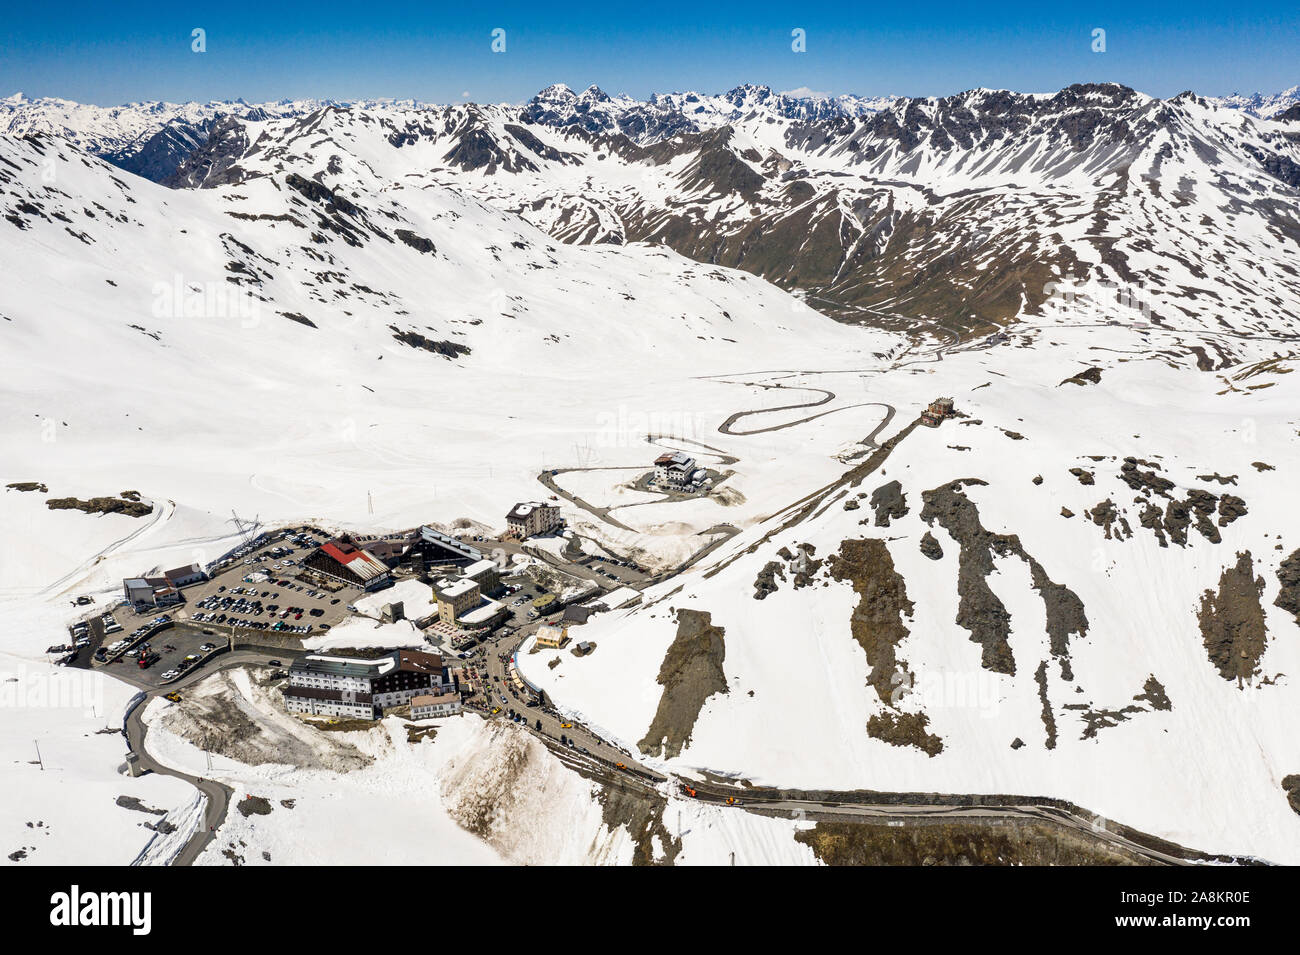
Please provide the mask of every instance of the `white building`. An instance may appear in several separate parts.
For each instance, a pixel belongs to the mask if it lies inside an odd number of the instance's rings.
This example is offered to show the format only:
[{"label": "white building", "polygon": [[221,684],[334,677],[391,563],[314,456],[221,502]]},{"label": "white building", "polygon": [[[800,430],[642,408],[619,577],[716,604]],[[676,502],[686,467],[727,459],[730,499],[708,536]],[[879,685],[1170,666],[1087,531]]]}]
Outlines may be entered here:
[{"label": "white building", "polygon": [[692,475],[697,466],[694,458],[682,452],[673,452],[660,455],[655,461],[655,477],[657,483],[680,487],[690,486]]},{"label": "white building", "polygon": [[459,714],[462,708],[461,700],[459,694],[453,691],[445,691],[438,694],[423,694],[412,698],[410,702],[410,712],[411,718],[417,720],[435,718]]},{"label": "white building", "polygon": [[456,693],[454,681],[439,655],[410,650],[398,650],[377,659],[362,659],[310,654],[294,663],[290,669],[289,683],[284,689],[285,706],[292,712],[316,715],[365,719],[376,719],[387,708],[408,703],[416,696]]}]

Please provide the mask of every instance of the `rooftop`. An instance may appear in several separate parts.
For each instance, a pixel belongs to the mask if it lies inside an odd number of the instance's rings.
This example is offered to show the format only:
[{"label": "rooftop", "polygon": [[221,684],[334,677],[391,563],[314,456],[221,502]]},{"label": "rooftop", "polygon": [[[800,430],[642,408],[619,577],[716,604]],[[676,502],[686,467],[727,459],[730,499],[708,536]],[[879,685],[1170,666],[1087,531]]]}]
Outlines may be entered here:
[{"label": "rooftop", "polygon": [[496,570],[497,566],[493,560],[485,558],[472,563],[463,569],[463,577],[474,577],[483,573]]},{"label": "rooftop", "polygon": [[442,671],[443,667],[443,659],[441,655],[414,650],[397,650],[394,655],[397,659],[400,669],[409,671],[422,672]]},{"label": "rooftop", "polygon": [[487,622],[503,609],[503,604],[497,601],[485,598],[479,606],[461,615],[459,619],[462,623],[473,625]]},{"label": "rooftop", "polygon": [[396,654],[373,659],[344,658],[317,654],[310,654],[294,664],[291,669],[330,674],[340,676],[363,677],[372,679],[390,672],[397,664]]},{"label": "rooftop", "polygon": [[363,580],[369,580],[387,572],[388,568],[383,562],[367,551],[358,547],[346,538],[340,538],[324,543],[320,550],[336,561],[346,566]]},{"label": "rooftop", "polygon": [[419,535],[423,542],[437,544],[462,556],[475,561],[483,559],[483,553],[478,549],[456,538],[438,531],[426,525],[419,528]]},{"label": "rooftop", "polygon": [[435,586],[435,591],[438,596],[453,599],[470,592],[480,586],[476,581],[467,577],[455,578],[457,579],[445,578],[440,579]]},{"label": "rooftop", "polygon": [[554,507],[557,505],[548,505],[543,502],[524,502],[520,503],[516,503],[507,515],[507,519],[521,519],[528,516],[534,510],[550,506]]},{"label": "rooftop", "polygon": [[663,454],[655,459],[655,465],[660,466],[687,467],[693,467],[695,462],[694,458],[682,452],[672,452]]}]

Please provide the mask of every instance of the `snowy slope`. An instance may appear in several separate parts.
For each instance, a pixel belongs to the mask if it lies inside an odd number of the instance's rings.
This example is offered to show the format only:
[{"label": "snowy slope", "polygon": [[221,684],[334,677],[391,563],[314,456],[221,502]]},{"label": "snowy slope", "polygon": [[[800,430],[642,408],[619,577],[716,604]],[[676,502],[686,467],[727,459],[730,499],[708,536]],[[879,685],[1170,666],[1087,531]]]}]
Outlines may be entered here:
[{"label": "snowy slope", "polygon": [[[1143,312],[1171,325],[1196,325],[1204,298],[1243,316],[1240,323],[1253,329],[1292,330],[1297,278],[1287,264],[1297,244],[1300,150],[1294,130],[1190,94],[1160,101],[1118,85],[1089,85],[1036,96],[980,89],[950,97],[891,101],[872,113],[805,120],[746,106],[733,114],[709,110],[710,123],[665,121],[656,137],[628,135],[598,110],[601,96],[552,87],[527,109],[466,104],[439,108],[327,109],[309,118],[250,125],[249,148],[228,173],[232,179],[261,175],[267,158],[302,157],[324,172],[336,154],[342,166],[330,174],[363,187],[373,176],[414,188],[447,187],[518,215],[566,243],[602,245],[643,241],[667,246],[693,259],[744,269],[806,296],[839,318],[913,328],[917,319],[977,331],[1035,314],[1065,285],[1106,285]],[[364,157],[367,169],[353,177],[346,157]]]},{"label": "snowy slope", "polygon": [[[683,576],[648,591],[640,608],[596,617],[573,634],[598,646],[588,658],[553,650],[519,655],[526,675],[566,708],[656,763],[682,771],[704,770],[787,787],[938,792],[1028,793],[1059,797],[1184,844],[1292,863],[1300,859],[1300,816],[1289,808],[1281,780],[1300,766],[1294,723],[1299,620],[1278,606],[1278,564],[1300,546],[1300,526],[1288,501],[1300,461],[1295,362],[1245,380],[1195,371],[1183,336],[1051,325],[992,349],[949,353],[939,364],[882,372],[868,388],[914,410],[938,393],[952,394],[966,417],[909,433],[876,474],[831,493],[805,518],[785,527],[794,507],[750,529]],[[1027,561],[1012,551],[992,558],[988,585],[1008,615],[1012,672],[988,666],[961,617],[960,594],[977,592],[961,582],[962,548],[939,519],[925,517],[924,493],[967,479],[963,492],[989,533],[1018,535],[1021,549],[1080,600],[1086,621],[1059,655],[1049,638],[1050,622]],[[710,692],[681,754],[668,757],[645,738],[666,692],[658,679],[682,609],[705,611],[724,632],[726,693]],[[1248,551],[1268,637],[1255,674],[1239,686],[1216,670],[1197,623],[1204,595]],[[850,627],[858,600],[850,581],[832,572],[847,540],[883,540],[912,606],[878,611],[904,628],[879,693],[865,652]],[[1160,545],[1122,476],[1129,455],[1154,462],[1177,500],[1194,488],[1244,499],[1248,513],[1219,528],[1217,544],[1192,528],[1185,544]],[[925,739],[894,745],[868,731],[871,718],[924,714],[942,749],[928,755]],[[882,528],[873,520],[871,493],[891,480],[899,480],[908,512]],[[805,543],[822,564],[801,588],[780,549],[796,554]],[[1105,528],[1085,516],[1108,499],[1132,529]],[[756,586],[770,561],[782,568],[775,592],[755,600]],[[1081,370],[1083,362],[1104,368],[1099,384],[1058,384]],[[829,384],[835,375],[784,375],[788,383]],[[920,546],[926,533],[935,537],[943,556],[929,559]],[[1171,705],[1166,710],[1146,682],[1153,677]],[[1083,484],[1070,468],[1086,470],[1092,483]],[[979,616],[987,622],[997,615],[987,603]],[[872,586],[887,592],[888,575]]]}]

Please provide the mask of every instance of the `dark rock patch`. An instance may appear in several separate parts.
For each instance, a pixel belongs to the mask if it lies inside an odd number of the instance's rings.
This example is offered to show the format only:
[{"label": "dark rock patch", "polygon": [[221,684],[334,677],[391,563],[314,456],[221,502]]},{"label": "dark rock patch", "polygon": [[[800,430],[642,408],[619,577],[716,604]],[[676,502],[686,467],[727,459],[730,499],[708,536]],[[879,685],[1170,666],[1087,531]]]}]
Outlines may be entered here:
[{"label": "dark rock patch", "polygon": [[[1161,496],[1168,496],[1168,492],[1174,488],[1174,482],[1155,473],[1157,466],[1133,457],[1126,457],[1121,465],[1119,476],[1130,488],[1141,493],[1154,493]],[[1145,465],[1149,470],[1142,470],[1138,465]]]},{"label": "dark rock patch", "polygon": [[1232,495],[1225,494],[1219,499],[1218,518],[1217,523],[1219,527],[1224,527],[1248,512],[1246,504],[1242,498]]},{"label": "dark rock patch", "polygon": [[676,757],[687,745],[703,704],[713,693],[726,694],[728,690],[723,664],[725,657],[724,628],[711,624],[711,613],[681,608],[676,615],[677,633],[664,658],[656,681],[664,688],[655,716],[645,736],[638,744],[640,751],[647,756]]},{"label": "dark rock patch", "polygon": [[144,804],[136,797],[121,795],[116,798],[115,803],[119,807],[149,814],[161,816],[166,815],[166,810],[150,807]]},{"label": "dark rock patch", "polygon": [[1279,591],[1273,605],[1294,615],[1296,623],[1300,626],[1300,549],[1297,549],[1278,566]]},{"label": "dark rock patch", "polygon": [[1164,514],[1159,507],[1149,502],[1145,502],[1139,517],[1140,524],[1145,528],[1152,530],[1161,547],[1168,547],[1168,542],[1164,528]]},{"label": "dark rock patch", "polygon": [[1134,696],[1135,701],[1148,703],[1154,711],[1171,711],[1173,707],[1164,687],[1154,675],[1150,675],[1144,684],[1143,692]]},{"label": "dark rock patch", "polygon": [[882,702],[892,706],[897,704],[895,697],[900,684],[911,684],[905,663],[897,657],[896,647],[909,633],[902,617],[911,617],[914,607],[907,595],[904,579],[896,570],[885,541],[874,539],[850,539],[842,542],[839,553],[831,556],[829,573],[836,580],[850,582],[859,599],[850,619],[850,629],[854,638],[863,649],[870,669],[868,680]]},{"label": "dark rock patch", "polygon": [[927,753],[931,757],[938,755],[943,749],[942,739],[928,731],[928,716],[923,713],[897,713],[890,710],[880,714],[869,717],[867,728],[869,736],[895,746],[913,746]]},{"label": "dark rock patch", "polygon": [[1086,517],[1098,526],[1103,528],[1105,539],[1125,540],[1132,537],[1132,532],[1127,520],[1118,510],[1113,501],[1108,498],[1084,512]]},{"label": "dark rock patch", "polygon": [[432,340],[421,334],[412,330],[403,331],[391,324],[389,327],[393,334],[394,339],[411,347],[421,349],[452,359],[471,353],[471,347],[451,341],[438,341]]},{"label": "dark rock patch", "polygon": [[426,238],[408,230],[399,228],[395,230],[395,234],[399,240],[421,253],[426,254],[436,253],[436,249],[433,242]]},{"label": "dark rock patch", "polygon": [[941,559],[943,555],[943,551],[939,542],[930,531],[926,531],[922,537],[920,543],[920,550],[923,555],[932,560],[937,560]]},{"label": "dark rock patch", "polygon": [[1237,554],[1237,563],[1222,572],[1217,593],[1207,589],[1202,595],[1198,618],[1204,645],[1210,660],[1225,680],[1236,681],[1239,687],[1251,681],[1258,673],[1258,664],[1266,646],[1267,632],[1260,598],[1264,588],[1264,579],[1253,575],[1253,561],[1249,550]]},{"label": "dark rock patch", "polygon": [[1282,778],[1282,787],[1287,796],[1289,805],[1294,812],[1300,815],[1300,774],[1292,774]]},{"label": "dark rock patch", "polygon": [[1057,739],[1057,731],[1055,719],[1048,694],[1047,675],[1047,661],[1043,660],[1035,672],[1035,679],[1037,684],[1041,707],[1041,717],[1046,734],[1045,748],[1051,750],[1055,748]]},{"label": "dark rock patch", "polygon": [[97,497],[86,500],[69,497],[67,498],[51,498],[46,500],[46,507],[52,510],[76,509],[88,514],[100,514],[119,513],[133,517],[143,517],[153,512],[153,505],[136,501],[128,501],[110,497]]},{"label": "dark rock patch", "polygon": [[[626,829],[634,845],[632,864],[637,866],[672,865],[683,847],[680,838],[671,834],[664,823],[663,815],[668,803],[664,796],[618,787],[600,786],[597,797],[601,805],[603,822],[610,831],[622,827]],[[656,843],[663,853],[662,857],[655,856]]]},{"label": "dark rock patch", "polygon": [[237,803],[237,808],[246,818],[252,815],[269,815],[272,811],[272,807],[268,799],[260,796],[248,795]]},{"label": "dark rock patch", "polygon": [[279,312],[281,316],[295,322],[314,329],[319,327],[311,320],[299,313]]},{"label": "dark rock patch", "polygon": [[901,483],[896,480],[878,487],[871,495],[870,504],[875,514],[875,526],[886,527],[890,526],[891,520],[901,518],[908,513],[905,494],[902,492]]},{"label": "dark rock patch", "polygon": [[1073,384],[1081,386],[1100,383],[1102,376],[1102,371],[1101,367],[1091,366],[1062,381],[1058,387],[1067,384]]},{"label": "dark rock patch", "polygon": [[754,586],[755,590],[754,599],[761,600],[771,593],[775,592],[779,589],[778,580],[785,581],[785,576],[783,566],[779,561],[769,561],[757,575]]},{"label": "dark rock patch", "polygon": [[956,622],[971,634],[971,640],[982,646],[982,666],[995,672],[1015,674],[1015,662],[1009,644],[1010,614],[987,584],[987,578],[994,569],[994,557],[1019,556],[1029,567],[1033,587],[1043,599],[1052,654],[1059,661],[1064,679],[1072,679],[1069,663],[1069,642],[1071,635],[1082,637],[1087,635],[1088,623],[1082,600],[1068,588],[1051,580],[1039,562],[1024,549],[1017,535],[996,535],[982,527],[977,506],[966,496],[960,481],[922,493],[924,504],[921,519],[932,525],[937,520],[960,545],[958,580],[959,602]]}]

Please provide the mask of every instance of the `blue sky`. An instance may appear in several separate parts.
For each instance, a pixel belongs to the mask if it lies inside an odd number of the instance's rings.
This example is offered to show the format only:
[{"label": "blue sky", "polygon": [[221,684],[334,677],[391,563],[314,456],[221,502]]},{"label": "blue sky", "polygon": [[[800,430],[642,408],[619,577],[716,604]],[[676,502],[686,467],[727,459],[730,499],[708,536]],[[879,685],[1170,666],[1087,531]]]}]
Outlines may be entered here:
[{"label": "blue sky", "polygon": [[[73,3],[8,5],[0,31],[0,97],[17,91],[109,105],[142,100],[412,97],[428,101],[522,101],[553,81],[645,96],[651,92],[690,89],[715,93],[745,82],[834,93],[940,95],[980,86],[1044,92],[1075,82],[1111,80],[1163,97],[1189,88],[1205,94],[1279,90],[1300,84],[1300,6],[1293,2],[1013,3],[978,7],[943,3],[750,3],[721,5],[663,0],[638,10],[616,3],[438,3],[242,2],[177,4]],[[191,52],[193,28],[206,30],[207,53]],[[491,52],[491,31],[506,30],[506,52]],[[791,30],[805,30],[806,53],[792,52]],[[1092,52],[1092,30],[1105,29],[1106,52]]]}]

